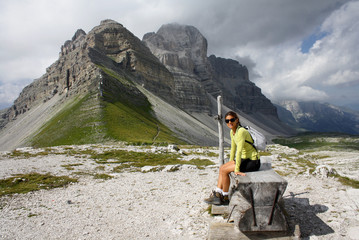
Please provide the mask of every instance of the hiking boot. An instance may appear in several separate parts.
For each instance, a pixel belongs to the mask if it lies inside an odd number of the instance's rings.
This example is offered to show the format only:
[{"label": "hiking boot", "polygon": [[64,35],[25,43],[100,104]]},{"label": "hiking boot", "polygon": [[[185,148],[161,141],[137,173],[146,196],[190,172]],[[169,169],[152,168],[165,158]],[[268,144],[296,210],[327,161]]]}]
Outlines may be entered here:
[{"label": "hiking boot", "polygon": [[208,198],[203,201],[209,204],[220,205],[222,204],[221,198],[222,200],[222,194],[219,193],[215,191],[213,191],[209,198]]},{"label": "hiking boot", "polygon": [[222,196],[221,201],[221,205],[229,205],[229,197],[227,194],[226,196]]}]

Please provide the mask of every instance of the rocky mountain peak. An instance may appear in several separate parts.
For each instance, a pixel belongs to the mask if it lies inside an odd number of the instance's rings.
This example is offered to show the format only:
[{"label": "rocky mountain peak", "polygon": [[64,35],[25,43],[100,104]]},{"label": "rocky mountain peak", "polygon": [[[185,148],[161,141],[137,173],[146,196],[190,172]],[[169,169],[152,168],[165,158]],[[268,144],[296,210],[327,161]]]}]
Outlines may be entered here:
[{"label": "rocky mountain peak", "polygon": [[178,68],[192,74],[206,62],[207,54],[207,41],[201,33],[194,27],[174,23],[163,25],[156,33],[152,33],[144,35],[143,40],[151,50],[153,54],[159,58],[162,63],[168,67]]},{"label": "rocky mountain peak", "polygon": [[173,87],[173,75],[160,62],[143,43],[142,41],[120,24],[112,20],[103,20],[100,25],[92,29],[87,38],[88,45],[93,51],[92,56],[104,54],[116,63],[118,67],[131,71],[138,83],[143,85],[149,90],[159,95],[170,102],[173,102],[173,95],[172,91]]},{"label": "rocky mountain peak", "polygon": [[104,19],[106,20],[102,20],[100,23],[100,26],[109,25],[113,24],[114,25],[118,25],[116,26],[120,25],[122,28],[123,26],[123,25],[114,20],[110,19]]},{"label": "rocky mountain peak", "polygon": [[75,33],[73,37],[72,36],[72,41],[74,41],[78,39],[83,36],[86,36],[86,32],[84,30],[80,29],[78,29]]},{"label": "rocky mountain peak", "polygon": [[209,100],[206,94],[210,92],[219,92],[219,89],[211,83],[206,85],[204,82],[210,80],[211,76],[210,66],[207,60],[207,41],[199,31],[195,27],[176,24],[165,24],[155,33],[149,33],[144,35],[143,42],[148,46],[151,51],[160,61],[174,75],[175,95],[180,107],[188,111],[201,112],[205,111],[209,112]]},{"label": "rocky mountain peak", "polygon": [[48,67],[45,74],[24,88],[19,97],[15,100],[14,104],[3,117],[7,119],[4,124],[8,121],[16,118],[16,116],[26,112],[39,103],[47,101],[57,94],[65,97],[88,92],[89,91],[98,91],[102,74],[99,66],[104,66],[115,71],[127,71],[132,80],[136,81],[155,93],[166,99],[170,102],[173,101],[172,85],[173,83],[173,76],[159,61],[142,42],[122,25],[112,20],[103,20],[100,25],[95,27],[87,34],[81,29],[77,30],[71,40],[68,40],[62,45],[58,60]]},{"label": "rocky mountain peak", "polygon": [[[253,83],[249,80],[247,68],[237,61],[230,59],[218,58],[213,55],[207,58],[207,40],[195,27],[177,24],[165,24],[155,33],[149,33],[144,35],[143,40],[157,58],[174,74],[177,96],[183,96],[178,100],[187,104],[182,106],[184,109],[195,111],[203,111],[208,104],[208,99],[206,93],[216,97],[220,94],[223,96],[224,102],[230,108],[252,114],[258,112],[277,117],[276,109],[270,101],[262,94],[260,89]],[[206,91],[193,91],[193,95],[189,93],[188,88],[193,89],[202,89]]]}]

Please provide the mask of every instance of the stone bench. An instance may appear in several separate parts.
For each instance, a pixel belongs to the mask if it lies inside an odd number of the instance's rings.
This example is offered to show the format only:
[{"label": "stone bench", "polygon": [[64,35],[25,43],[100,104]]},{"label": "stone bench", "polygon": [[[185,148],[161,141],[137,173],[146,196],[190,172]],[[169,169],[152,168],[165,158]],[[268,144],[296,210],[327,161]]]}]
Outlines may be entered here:
[{"label": "stone bench", "polygon": [[240,231],[245,232],[272,231],[287,231],[288,227],[283,211],[282,197],[287,187],[287,181],[280,176],[271,168],[270,157],[261,157],[261,167],[259,171],[246,173],[246,176],[237,176],[233,173],[230,174],[231,183],[230,186],[230,202],[228,209],[234,221],[235,226],[239,228]]}]

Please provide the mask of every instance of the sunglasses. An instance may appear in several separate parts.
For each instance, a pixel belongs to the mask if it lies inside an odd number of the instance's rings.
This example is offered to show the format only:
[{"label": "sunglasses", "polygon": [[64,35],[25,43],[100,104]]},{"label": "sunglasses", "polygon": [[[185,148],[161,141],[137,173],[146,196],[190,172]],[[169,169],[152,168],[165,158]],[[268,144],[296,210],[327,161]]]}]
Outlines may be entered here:
[{"label": "sunglasses", "polygon": [[226,124],[227,123],[232,122],[236,122],[234,121],[238,118],[233,118],[229,119],[225,119]]}]

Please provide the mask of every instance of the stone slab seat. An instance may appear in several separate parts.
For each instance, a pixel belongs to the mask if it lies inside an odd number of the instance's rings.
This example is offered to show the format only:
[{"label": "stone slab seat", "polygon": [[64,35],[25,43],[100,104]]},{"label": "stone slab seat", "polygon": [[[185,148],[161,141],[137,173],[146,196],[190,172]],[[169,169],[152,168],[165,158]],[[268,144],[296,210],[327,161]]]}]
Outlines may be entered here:
[{"label": "stone slab seat", "polygon": [[288,227],[283,211],[282,197],[287,187],[287,181],[280,176],[271,168],[271,164],[266,157],[262,157],[260,162],[262,162],[260,170],[256,172],[250,172],[246,173],[246,176],[237,176],[233,173],[230,174],[231,183],[230,188],[230,195],[231,197],[228,211],[232,213],[232,217],[235,225],[243,232],[266,231],[287,231]]}]

